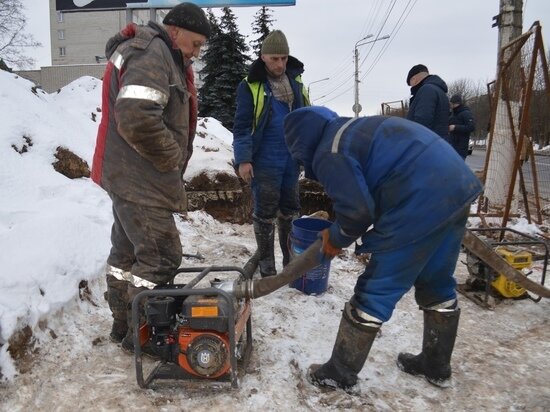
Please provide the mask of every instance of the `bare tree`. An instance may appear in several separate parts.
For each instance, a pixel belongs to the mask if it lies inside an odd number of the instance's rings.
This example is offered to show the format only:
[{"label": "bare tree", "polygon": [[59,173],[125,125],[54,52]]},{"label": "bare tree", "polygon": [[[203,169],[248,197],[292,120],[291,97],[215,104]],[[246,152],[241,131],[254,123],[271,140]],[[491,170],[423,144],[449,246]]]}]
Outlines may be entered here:
[{"label": "bare tree", "polygon": [[449,89],[448,95],[451,96],[457,94],[461,95],[464,102],[466,103],[474,97],[479,95],[480,87],[474,83],[471,79],[461,78],[449,83],[448,89]]},{"label": "bare tree", "polygon": [[21,0],[0,0],[0,59],[4,61],[7,65],[11,65],[21,69],[31,67],[36,60],[26,54],[27,50],[33,48],[40,47],[41,43],[37,42],[31,34],[24,33],[25,28],[27,21],[23,12],[24,8]]},{"label": "bare tree", "polygon": [[471,79],[461,78],[448,83],[449,97],[458,94],[462,96],[463,102],[466,105],[470,108],[474,116],[476,127],[474,134],[475,137],[482,138],[487,135],[490,118],[490,112],[489,99],[487,95],[486,87],[483,82],[480,81],[476,82]]}]

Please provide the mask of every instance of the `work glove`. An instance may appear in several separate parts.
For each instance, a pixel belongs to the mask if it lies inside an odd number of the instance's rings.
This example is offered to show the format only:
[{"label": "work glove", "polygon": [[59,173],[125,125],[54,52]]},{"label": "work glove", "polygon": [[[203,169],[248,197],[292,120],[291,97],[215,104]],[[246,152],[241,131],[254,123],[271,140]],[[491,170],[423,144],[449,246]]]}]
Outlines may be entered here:
[{"label": "work glove", "polygon": [[320,235],[322,239],[322,247],[320,251],[319,262],[323,264],[330,262],[334,257],[342,253],[342,249],[334,246],[330,241],[329,232],[328,228],[322,231]]}]

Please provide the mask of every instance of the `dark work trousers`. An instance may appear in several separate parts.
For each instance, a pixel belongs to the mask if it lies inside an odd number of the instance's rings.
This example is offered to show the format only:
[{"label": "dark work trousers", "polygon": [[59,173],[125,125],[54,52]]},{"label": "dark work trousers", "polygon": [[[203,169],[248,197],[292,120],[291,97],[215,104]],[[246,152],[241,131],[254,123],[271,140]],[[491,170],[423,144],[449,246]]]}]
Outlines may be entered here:
[{"label": "dark work trousers", "polygon": [[289,112],[288,104],[273,98],[271,102],[271,119],[264,129],[260,148],[254,156],[254,178],[252,182],[252,187],[254,202],[254,216],[261,219],[274,219],[278,212],[284,216],[292,216],[298,214],[300,207],[298,186],[299,166],[291,157],[284,140],[283,127],[283,119]]},{"label": "dark work trousers", "polygon": [[173,279],[175,270],[179,267],[182,259],[182,248],[179,235],[174,220],[172,211],[162,208],[146,206],[127,201],[110,192],[113,205],[114,221],[111,234],[112,247],[107,261],[109,265],[125,270],[130,270],[133,275],[156,284],[167,283]]},{"label": "dark work trousers", "polygon": [[299,169],[289,156],[287,160],[287,164],[282,167],[254,167],[254,179],[252,183],[252,187],[254,198],[254,215],[261,219],[274,219],[279,211],[282,216],[292,216],[297,215],[300,209],[298,183]]}]

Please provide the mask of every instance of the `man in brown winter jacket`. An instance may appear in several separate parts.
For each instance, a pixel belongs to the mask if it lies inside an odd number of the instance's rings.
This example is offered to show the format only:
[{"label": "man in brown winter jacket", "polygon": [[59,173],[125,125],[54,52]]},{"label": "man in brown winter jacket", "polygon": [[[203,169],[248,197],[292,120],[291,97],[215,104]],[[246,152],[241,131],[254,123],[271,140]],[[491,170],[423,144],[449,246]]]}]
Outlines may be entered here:
[{"label": "man in brown winter jacket", "polygon": [[112,200],[114,220],[111,235],[112,246],[107,262],[107,297],[114,320],[110,336],[113,341],[122,343],[123,349],[133,351],[130,305],[133,298],[142,290],[171,281],[182,260],[182,246],[172,213],[186,210],[186,197],[182,177],[191,154],[197,118],[197,101],[190,58],[197,57],[210,34],[209,23],[203,10],[191,3],[183,3],[174,7],[163,20],[164,27],[154,22],[144,26],[130,25],[109,40],[106,46],[107,65],[103,80],[102,107],[102,120],[99,126],[92,170],[92,179],[107,191]]}]

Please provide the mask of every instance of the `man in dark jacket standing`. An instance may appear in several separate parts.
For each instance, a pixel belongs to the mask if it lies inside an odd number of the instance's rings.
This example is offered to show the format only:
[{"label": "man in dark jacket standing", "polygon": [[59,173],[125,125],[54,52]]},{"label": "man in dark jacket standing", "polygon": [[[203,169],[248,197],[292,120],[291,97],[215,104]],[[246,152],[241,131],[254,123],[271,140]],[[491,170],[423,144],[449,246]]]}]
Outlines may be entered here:
[{"label": "man in dark jacket standing", "polygon": [[473,115],[469,108],[463,104],[463,100],[461,95],[455,94],[450,98],[450,105],[452,110],[449,121],[449,128],[450,138],[449,142],[461,157],[465,160],[468,155],[470,135],[475,129],[475,124]]},{"label": "man in dark jacket standing", "polygon": [[307,92],[300,77],[305,68],[300,61],[289,55],[289,49],[286,37],[282,31],[276,30],[268,35],[262,44],[260,57],[252,63],[247,77],[239,84],[237,92],[237,104],[233,132],[234,159],[240,176],[246,183],[251,183],[254,201],[253,224],[258,249],[256,253],[262,276],[276,275],[274,256],[274,222],[277,217],[279,241],[283,256],[283,265],[287,264],[290,258],[287,239],[290,232],[292,220],[296,217],[300,209],[298,188],[299,166],[291,157],[285,144],[283,130],[283,119],[285,115],[298,108],[309,105]]},{"label": "man in dark jacket standing", "polygon": [[424,339],[420,355],[403,353],[398,356],[398,366],[407,373],[424,376],[431,383],[438,386],[447,386],[451,375],[450,362],[456,336],[460,312],[456,297],[454,273],[471,201],[482,191],[480,182],[451,147],[434,133],[419,124],[396,117],[381,116],[345,118],[323,107],[309,107],[294,111],[285,118],[285,137],[292,157],[304,166],[306,177],[319,181],[331,198],[336,217],[330,228],[322,232],[321,260],[330,259],[361,237],[361,245],[356,248],[356,254],[371,253],[371,258],[363,273],[358,276],[352,298],[345,305],[331,358],[324,365],[311,365],[308,378],[316,385],[346,388],[354,386],[381,325],[390,319],[396,304],[414,285],[416,302],[424,312]]},{"label": "man in dark jacket standing", "polygon": [[92,170],[92,179],[107,191],[112,200],[114,220],[111,235],[112,248],[107,260],[107,296],[114,320],[110,336],[113,341],[122,343],[123,349],[133,350],[130,306],[134,296],[142,290],[171,281],[182,260],[182,247],[172,213],[186,211],[186,197],[182,177],[191,154],[197,116],[196,93],[190,59],[198,56],[210,33],[209,23],[203,10],[191,3],[182,3],[173,8],[163,20],[164,27],[152,22],[145,26],[131,24],[108,41],[106,48],[108,62],[103,80],[102,122],[99,126]]},{"label": "man in dark jacket standing", "polygon": [[411,95],[409,109],[407,119],[422,124],[439,135],[439,136],[448,141],[448,119],[450,108],[447,95],[448,89],[446,84],[438,75],[430,75],[427,67],[421,63],[412,67],[408,73],[406,81],[411,88]]}]

